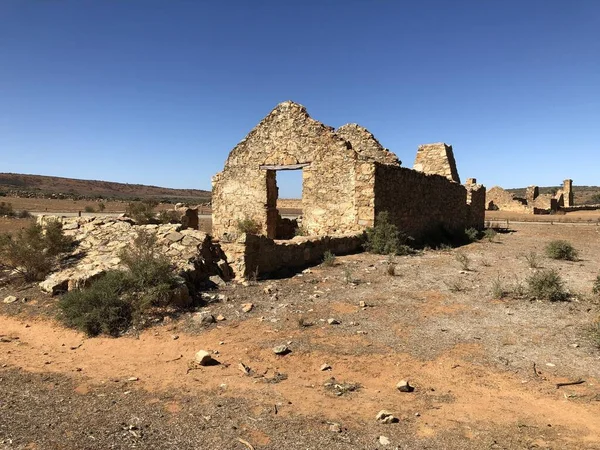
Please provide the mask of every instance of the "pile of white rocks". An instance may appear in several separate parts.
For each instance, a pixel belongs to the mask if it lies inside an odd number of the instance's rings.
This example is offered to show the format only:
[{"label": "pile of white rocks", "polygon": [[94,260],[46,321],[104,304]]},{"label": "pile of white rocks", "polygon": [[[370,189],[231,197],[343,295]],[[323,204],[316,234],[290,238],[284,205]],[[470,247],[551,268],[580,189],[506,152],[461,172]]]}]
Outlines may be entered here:
[{"label": "pile of white rocks", "polygon": [[100,276],[108,270],[122,268],[119,254],[123,249],[131,246],[139,231],[156,234],[158,250],[163,252],[171,261],[182,280],[191,285],[199,285],[217,276],[224,280],[231,279],[231,273],[224,254],[218,245],[213,243],[209,235],[195,229],[184,229],[178,224],[152,225],[134,225],[129,219],[110,217],[84,217],[68,218],[52,216],[39,216],[37,222],[43,224],[51,220],[58,220],[62,222],[65,235],[72,236],[76,243],[73,251],[63,262],[61,269],[51,275],[40,284],[41,289],[53,294],[86,286],[90,281]]}]

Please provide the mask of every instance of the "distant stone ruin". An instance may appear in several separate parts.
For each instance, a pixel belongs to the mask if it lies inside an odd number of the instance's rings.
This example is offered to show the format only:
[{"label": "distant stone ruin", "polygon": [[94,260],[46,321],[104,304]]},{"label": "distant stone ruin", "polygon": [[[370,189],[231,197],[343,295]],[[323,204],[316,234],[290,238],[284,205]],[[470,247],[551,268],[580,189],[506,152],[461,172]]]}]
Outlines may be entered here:
[{"label": "distant stone ruin", "polygon": [[[280,104],[251,131],[230,153],[223,170],[213,177],[213,233],[227,253],[227,242],[233,243],[243,235],[238,224],[249,221],[257,226],[264,240],[253,240],[252,250],[236,248],[235,254],[249,261],[254,257],[249,252],[260,252],[268,247],[272,258],[278,259],[280,254],[308,255],[301,262],[318,261],[326,247],[320,239],[318,245],[310,239],[319,236],[361,235],[366,227],[374,226],[377,213],[387,211],[393,223],[417,241],[433,230],[442,227],[449,231],[461,231],[469,227],[484,228],[485,188],[471,179],[465,186],[461,186],[451,146],[442,143],[419,146],[414,170],[402,167],[396,155],[384,148],[368,130],[356,124],[345,125],[336,130],[311,118],[303,106],[289,101]],[[303,238],[297,237],[287,244],[280,240],[289,238],[290,225],[277,209],[278,191],[276,173],[283,170],[302,170],[302,217],[301,226],[296,222],[298,232]],[[352,250],[347,242],[355,242],[351,239],[342,245],[348,251]],[[297,245],[292,253],[283,245]],[[241,262],[246,271],[257,269]],[[308,250],[317,246],[321,251]],[[259,266],[258,271],[267,270]]]},{"label": "distant stone ruin", "polygon": [[574,196],[571,178],[563,181],[563,188],[558,190],[553,194],[539,194],[539,187],[534,185],[527,187],[525,198],[519,197],[501,187],[495,186],[488,190],[486,196],[486,210],[495,210],[517,212],[528,214],[548,214],[574,207]]}]

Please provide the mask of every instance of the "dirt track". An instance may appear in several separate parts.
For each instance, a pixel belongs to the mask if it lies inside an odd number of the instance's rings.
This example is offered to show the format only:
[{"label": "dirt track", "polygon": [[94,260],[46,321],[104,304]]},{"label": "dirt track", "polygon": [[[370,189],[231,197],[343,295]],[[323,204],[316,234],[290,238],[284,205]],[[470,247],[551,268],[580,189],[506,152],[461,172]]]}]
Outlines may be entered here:
[{"label": "dirt track", "polygon": [[[481,242],[448,252],[428,251],[422,256],[397,258],[396,277],[387,275],[387,259],[375,255],[361,254],[337,258],[335,268],[318,267],[301,276],[249,286],[227,286],[222,292],[229,299],[203,308],[227,320],[203,327],[189,314],[159,324],[138,336],[87,339],[46,319],[55,300],[42,296],[9,305],[0,304],[0,360],[3,398],[0,402],[0,444],[10,448],[74,448],[248,448],[239,438],[259,449],[353,448],[454,449],[512,448],[600,449],[600,351],[587,330],[600,311],[589,290],[600,264],[600,239],[597,227],[547,226],[514,226],[515,232],[499,236],[495,243]],[[561,237],[571,240],[581,251],[581,261],[573,263],[544,260],[542,265],[559,269],[569,289],[575,294],[571,302],[553,303],[519,300],[492,301],[489,293],[492,280],[498,276],[508,284],[531,273],[521,255],[532,249],[540,250],[548,240]],[[202,349],[218,351],[219,366],[189,370],[195,351]],[[333,376],[337,382],[358,384],[358,390],[337,396],[324,385]],[[373,418],[382,409],[389,410],[401,420],[398,424],[380,425]],[[463,251],[471,260],[471,270],[462,274],[455,257],[456,251]],[[416,388],[414,393],[400,393],[394,388],[399,379],[408,379]],[[272,346],[289,342],[292,353],[283,357],[273,355]],[[557,389],[555,383],[581,379],[586,382]],[[241,304],[250,301],[256,306],[250,313],[241,313]],[[386,448],[377,443],[381,434],[392,442]],[[253,370],[245,376],[237,365],[242,362]],[[340,423],[342,433],[330,431],[330,423]],[[340,325],[327,325],[327,318],[336,318]],[[330,372],[319,370],[325,362],[333,368]],[[0,299],[10,293],[1,289]]]}]

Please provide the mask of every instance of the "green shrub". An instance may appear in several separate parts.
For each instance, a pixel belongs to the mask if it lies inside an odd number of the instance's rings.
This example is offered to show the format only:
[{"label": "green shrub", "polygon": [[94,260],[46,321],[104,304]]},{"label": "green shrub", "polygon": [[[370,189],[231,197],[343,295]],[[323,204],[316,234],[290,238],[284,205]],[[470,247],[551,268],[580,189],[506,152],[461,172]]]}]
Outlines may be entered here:
[{"label": "green shrub", "polygon": [[85,289],[71,291],[61,297],[59,301],[59,307],[61,311],[61,319],[66,325],[84,332],[91,337],[102,333],[115,336],[127,330],[132,321],[132,304],[129,300],[123,297],[129,286],[127,273],[122,271],[110,271]]},{"label": "green shrub", "polygon": [[564,288],[564,284],[558,272],[554,269],[547,270],[541,270],[536,272],[527,279],[527,293],[529,297],[543,300],[558,301],[567,300],[569,296]]},{"label": "green shrub", "polygon": [[47,223],[45,233],[41,225],[33,223],[28,227],[19,231],[16,235],[4,234],[0,235],[0,258],[1,264],[22,274],[26,281],[41,281],[51,272],[55,265],[57,256],[70,250],[72,243],[72,238],[63,235],[62,224],[57,221]]},{"label": "green shrub", "polygon": [[7,216],[11,217],[15,215],[13,207],[11,203],[4,202],[0,202],[0,216]]},{"label": "green shrub", "polygon": [[548,243],[545,249],[546,255],[550,258],[558,260],[564,260],[573,261],[577,260],[578,255],[578,251],[567,241],[563,240],[555,240]]},{"label": "green shrub", "polygon": [[89,205],[87,205],[86,207],[85,205],[84,211],[87,213],[93,213],[95,212],[95,208],[93,206]]},{"label": "green shrub", "polygon": [[504,285],[499,275],[497,278],[493,280],[492,284],[491,293],[493,299],[502,299],[506,297],[510,294],[510,292]]},{"label": "green shrub", "polygon": [[151,223],[155,221],[155,215],[154,208],[159,204],[155,201],[151,200],[145,200],[143,201],[137,201],[129,203],[126,209],[126,215],[134,220],[137,224],[146,224]]},{"label": "green shrub", "polygon": [[465,253],[459,251],[455,253],[455,259],[460,265],[462,270],[467,271],[469,271],[470,259]]},{"label": "green shrub", "polygon": [[106,207],[105,203],[101,202],[99,202],[98,205],[98,209],[100,212],[104,212],[106,208]]},{"label": "green shrub", "polygon": [[368,251],[378,254],[391,255],[403,255],[411,253],[412,249],[406,245],[407,237],[399,231],[397,226],[389,222],[389,213],[386,211],[379,213],[376,218],[375,226],[371,227],[366,230],[367,237],[367,241],[365,246]]},{"label": "green shrub", "polygon": [[245,219],[237,221],[237,228],[240,233],[251,234],[255,235],[260,233],[261,229],[260,224],[253,219],[245,218]]},{"label": "green shrub", "polygon": [[480,236],[480,231],[475,228],[469,228],[465,229],[465,235],[466,239],[470,242],[474,242],[478,240]]},{"label": "green shrub", "polygon": [[486,228],[484,232],[484,238],[486,238],[489,242],[493,242],[494,238],[496,237],[498,233],[492,228]]},{"label": "green shrub", "polygon": [[323,258],[323,265],[329,267],[334,266],[336,257],[333,253],[328,250],[324,253]]},{"label": "green shrub", "polygon": [[595,280],[592,289],[592,293],[596,295],[600,295],[600,275],[598,275]]},{"label": "green shrub", "polygon": [[537,252],[533,251],[528,252],[530,253],[524,255],[524,257],[527,262],[529,267],[533,269],[536,269],[540,267],[540,261]]},{"label": "green shrub", "polygon": [[121,271],[113,270],[91,283],[89,287],[67,293],[60,300],[60,317],[66,325],[79,329],[91,336],[103,333],[115,336],[120,334],[134,323],[141,324],[144,315],[148,314],[152,308],[169,306],[173,298],[173,290],[180,286],[169,260],[156,248],[156,235],[140,231],[136,237],[132,246],[125,249],[119,255],[126,270]]},{"label": "green shrub", "polygon": [[18,212],[16,216],[19,218],[24,219],[33,217],[31,213],[29,211],[25,210],[22,210]]},{"label": "green shrub", "polygon": [[164,224],[175,223],[181,223],[181,214],[174,210],[164,210],[159,212],[158,217],[159,222]]}]

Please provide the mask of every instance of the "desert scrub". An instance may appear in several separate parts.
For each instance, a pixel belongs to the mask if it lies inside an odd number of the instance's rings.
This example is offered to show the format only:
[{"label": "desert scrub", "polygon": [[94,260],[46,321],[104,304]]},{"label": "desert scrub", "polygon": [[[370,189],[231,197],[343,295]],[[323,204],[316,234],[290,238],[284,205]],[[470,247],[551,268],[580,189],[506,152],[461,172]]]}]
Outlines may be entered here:
[{"label": "desert scrub", "polygon": [[502,299],[508,297],[510,294],[510,290],[506,288],[499,275],[493,280],[491,288],[491,294],[493,299]]},{"label": "desert scrub", "polygon": [[158,202],[151,200],[146,200],[142,201],[138,201],[129,203],[126,209],[126,215],[134,220],[138,224],[147,224],[155,222],[155,214],[154,210],[158,203]]},{"label": "desert scrub", "polygon": [[331,251],[325,251],[323,257],[323,261],[322,263],[324,266],[331,267],[335,265],[335,261],[336,257]]},{"label": "desert scrub", "polygon": [[160,308],[168,306],[183,307],[187,304],[173,303],[182,296],[174,295],[174,291],[183,287],[173,272],[173,268],[167,258],[157,250],[155,235],[144,232],[139,232],[130,248],[124,249],[119,256],[126,270],[111,270],[83,289],[71,291],[61,297],[59,304],[60,310],[59,317],[66,325],[80,330],[91,336],[103,333],[116,336],[124,332],[133,324],[142,326],[144,316],[150,314],[153,308]]},{"label": "desert scrub", "polygon": [[467,228],[464,233],[465,237],[468,242],[473,242],[477,241],[480,237],[480,231],[475,228],[470,227],[472,228]]},{"label": "desert scrub", "polygon": [[530,252],[524,255],[524,257],[527,263],[529,268],[536,269],[540,267],[540,262],[538,254],[534,251],[530,251]]},{"label": "desert scrub", "polygon": [[541,270],[536,272],[527,279],[527,294],[530,298],[534,298],[542,300],[557,301],[563,301],[568,299],[569,295],[565,290],[563,281],[558,272],[554,269],[550,269],[546,270]]},{"label": "desert scrub", "polygon": [[461,267],[461,269],[465,271],[469,271],[470,269],[470,258],[464,253],[460,251],[459,251],[457,252],[456,252],[454,257]]},{"label": "desert scrub", "polygon": [[255,235],[260,233],[261,229],[260,224],[253,219],[245,218],[237,221],[237,228],[240,233],[251,234]]},{"label": "desert scrub", "polygon": [[600,294],[600,275],[598,275],[595,280],[593,284],[592,291],[593,294],[599,296]]},{"label": "desert scrub", "polygon": [[15,214],[12,204],[3,201],[1,202],[0,203],[0,216],[4,216],[13,217]]},{"label": "desert scrub", "polygon": [[497,231],[492,228],[486,228],[484,232],[484,238],[488,240],[489,242],[493,242],[497,235]]},{"label": "desert scrub", "polygon": [[562,240],[555,240],[550,242],[549,242],[545,248],[545,253],[549,258],[559,260],[576,261],[578,256],[578,252],[568,241]]},{"label": "desert scrub", "polygon": [[164,210],[159,212],[158,217],[158,221],[163,224],[174,224],[181,223],[181,214],[174,210]]},{"label": "desert scrub", "polygon": [[54,269],[59,255],[70,250],[73,242],[71,238],[64,235],[61,222],[52,221],[46,224],[45,230],[41,225],[34,223],[16,233],[15,235],[5,234],[0,235],[0,264],[21,274],[26,281],[41,281]]},{"label": "desert scrub", "polygon": [[404,255],[412,253],[412,249],[406,245],[407,237],[399,231],[397,226],[389,222],[389,213],[385,210],[377,215],[374,227],[367,228],[366,232],[367,238],[365,248],[372,253],[388,255]]},{"label": "desert scrub", "polygon": [[93,206],[89,205],[87,205],[86,207],[85,205],[84,211],[87,213],[93,213],[95,212],[95,208]]}]

